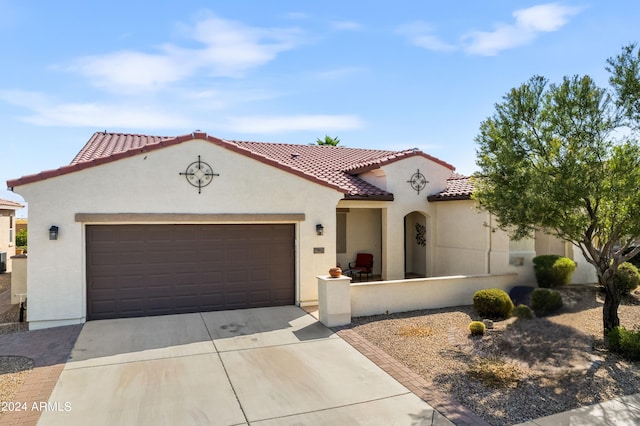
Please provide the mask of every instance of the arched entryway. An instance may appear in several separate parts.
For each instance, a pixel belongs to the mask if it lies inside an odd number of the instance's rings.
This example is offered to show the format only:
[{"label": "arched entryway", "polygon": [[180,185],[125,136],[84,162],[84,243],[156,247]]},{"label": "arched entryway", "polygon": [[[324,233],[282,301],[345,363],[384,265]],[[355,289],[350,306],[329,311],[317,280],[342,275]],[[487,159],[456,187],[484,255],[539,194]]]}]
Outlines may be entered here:
[{"label": "arched entryway", "polygon": [[406,215],[404,219],[405,239],[405,277],[409,278],[428,277],[428,248],[430,245],[430,235],[428,227],[428,217],[417,210]]}]

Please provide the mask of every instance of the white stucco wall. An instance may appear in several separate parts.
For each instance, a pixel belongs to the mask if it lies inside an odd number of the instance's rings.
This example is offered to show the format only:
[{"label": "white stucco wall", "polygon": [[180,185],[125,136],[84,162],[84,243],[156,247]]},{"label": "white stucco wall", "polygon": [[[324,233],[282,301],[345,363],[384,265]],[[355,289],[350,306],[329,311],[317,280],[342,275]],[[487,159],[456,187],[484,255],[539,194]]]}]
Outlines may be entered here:
[{"label": "white stucco wall", "polygon": [[[383,211],[382,249],[387,261],[382,266],[382,278],[391,280],[404,278],[405,270],[405,243],[404,220],[405,216],[413,212],[419,212],[426,218],[427,232],[427,238],[431,239],[435,232],[436,225],[433,219],[436,215],[434,203],[428,203],[426,199],[428,195],[439,192],[446,188],[446,182],[451,173],[450,169],[442,165],[420,156],[415,156],[384,166],[382,169],[386,176],[387,185],[386,189],[394,194],[394,202],[390,204]],[[419,193],[407,182],[418,169],[424,175],[428,182],[425,188]],[[434,263],[433,253],[427,250],[426,269],[428,273],[435,268]]]},{"label": "white stucco wall", "polygon": [[[305,220],[297,224],[296,272],[297,276],[296,303],[314,303],[317,299],[316,275],[324,274],[336,263],[335,244],[335,206],[344,195],[334,190],[201,140],[194,140],[170,147],[152,151],[91,168],[14,188],[29,204],[29,238],[28,295],[30,328],[38,328],[83,322],[86,315],[86,293],[84,224],[75,221],[75,213],[198,213],[202,214],[233,213],[305,213]],[[201,194],[180,175],[199,156],[219,174],[209,186],[203,188]],[[48,240],[48,229],[52,224],[60,227],[59,240]],[[318,222],[324,226],[324,236],[315,235]],[[314,247],[324,247],[324,254],[314,254]]]},{"label": "white stucco wall", "polygon": [[404,312],[421,309],[432,309],[472,304],[474,293],[479,290],[489,288],[499,288],[508,292],[515,284],[516,274],[504,274],[502,275],[485,275],[457,276],[364,283],[351,283],[351,313],[353,317],[400,312]]},{"label": "white stucco wall", "polygon": [[434,228],[435,235],[434,248],[434,276],[467,275],[493,273],[490,269],[488,254],[491,249],[499,250],[500,246],[491,247],[491,237],[495,240],[498,235],[491,232],[489,227],[485,226],[490,220],[489,213],[477,211],[475,201],[457,200],[459,201],[445,201],[433,203],[437,210]]},{"label": "white stucco wall", "polygon": [[6,252],[6,272],[12,272],[12,264],[11,257],[15,255],[15,211],[10,209],[0,209],[0,252]]},{"label": "white stucco wall", "polygon": [[468,275],[479,274],[517,274],[512,285],[536,285],[531,260],[535,255],[533,238],[519,241],[511,241],[508,234],[496,227],[495,218],[487,212],[478,210],[476,202],[472,200],[457,200],[432,203],[437,206],[435,230],[436,236],[433,247],[435,259],[434,276]]},{"label": "white stucco wall", "polygon": [[[394,194],[394,202],[340,201],[337,207],[354,209],[365,206],[381,211],[382,256],[381,274],[383,280],[403,279],[405,272],[424,272],[427,277],[436,277],[458,275],[496,274],[510,274],[522,272],[522,267],[510,267],[509,239],[505,232],[497,230],[493,233],[486,224],[491,225],[492,218],[488,213],[477,210],[475,201],[467,200],[428,202],[427,196],[444,190],[452,170],[423,157],[415,156],[387,165],[375,173],[370,173],[360,176],[377,185],[386,184],[386,189]],[[428,180],[427,186],[418,193],[407,182],[418,169]],[[415,245],[415,224],[418,220],[426,226],[426,248],[422,248]],[[408,226],[405,231],[405,217],[408,218]],[[376,227],[371,219],[368,225]],[[409,267],[418,271],[409,271]]]}]

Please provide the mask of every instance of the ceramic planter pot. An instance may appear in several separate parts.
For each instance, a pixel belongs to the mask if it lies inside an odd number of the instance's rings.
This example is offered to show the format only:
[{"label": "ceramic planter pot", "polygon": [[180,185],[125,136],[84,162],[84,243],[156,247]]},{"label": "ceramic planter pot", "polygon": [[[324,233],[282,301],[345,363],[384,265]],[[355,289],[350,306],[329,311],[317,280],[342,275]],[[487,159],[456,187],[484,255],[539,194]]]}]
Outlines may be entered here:
[{"label": "ceramic planter pot", "polygon": [[329,274],[332,278],[336,278],[341,276],[342,274],[342,269],[339,267],[334,267],[329,270]]}]

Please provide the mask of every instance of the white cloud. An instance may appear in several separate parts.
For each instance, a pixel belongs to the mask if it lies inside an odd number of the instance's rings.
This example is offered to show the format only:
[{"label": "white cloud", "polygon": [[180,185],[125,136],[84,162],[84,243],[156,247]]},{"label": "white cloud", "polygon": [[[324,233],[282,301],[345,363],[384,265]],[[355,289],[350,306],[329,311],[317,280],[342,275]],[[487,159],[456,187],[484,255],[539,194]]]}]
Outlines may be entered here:
[{"label": "white cloud", "polygon": [[284,116],[244,116],[230,117],[226,126],[226,130],[242,133],[283,133],[293,131],[305,131],[309,130],[318,131],[326,131],[347,130],[360,128],[364,125],[359,117],[352,115],[286,115]]},{"label": "white cloud", "polygon": [[[319,115],[229,116],[218,113],[213,120],[206,112],[212,109],[228,107],[225,105],[210,106],[212,99],[226,98],[214,90],[203,92],[193,92],[185,96],[192,101],[188,107],[177,102],[168,102],[167,105],[174,105],[172,110],[154,102],[120,103],[90,102],[58,102],[41,93],[22,91],[8,91],[0,92],[0,100],[29,111],[18,118],[25,122],[39,126],[143,129],[147,131],[182,128],[191,129],[201,127],[203,120],[214,128],[248,134],[269,134],[311,130],[316,131],[336,131],[362,128],[364,124],[357,115]],[[193,104],[198,98],[205,100],[208,107],[204,108],[197,105],[194,110]],[[246,93],[247,101],[253,95]],[[270,96],[266,93],[262,96]]]},{"label": "white cloud", "polygon": [[166,54],[148,54],[131,51],[122,51],[100,56],[89,56],[78,59],[69,69],[91,79],[97,87],[118,91],[131,92],[149,91],[163,87],[168,84],[181,80],[191,74],[197,66],[192,63],[185,63],[178,65],[177,57]]},{"label": "white cloud", "polygon": [[428,50],[439,51],[448,51],[455,50],[456,46],[445,42],[436,36],[434,28],[425,22],[421,21],[416,21],[411,23],[403,25],[397,29],[398,33],[408,38],[409,41],[414,45]]},{"label": "white cloud", "polygon": [[518,10],[513,13],[516,19],[516,26],[520,28],[527,29],[533,31],[550,32],[558,30],[568,22],[568,18],[579,12],[578,8],[567,7],[552,3],[548,4],[535,6],[525,9]]},{"label": "white cloud", "polygon": [[195,126],[192,120],[175,111],[168,111],[156,106],[141,104],[112,104],[95,102],[89,103],[61,103],[53,101],[46,96],[36,92],[14,91],[0,92],[0,99],[17,106],[29,109],[30,113],[19,118],[23,121],[40,126],[58,126],[102,128],[106,127],[155,129],[178,128],[191,128]]},{"label": "white cloud", "polygon": [[540,33],[557,31],[567,23],[571,17],[580,12],[579,8],[563,6],[556,3],[550,3],[517,10],[513,14],[515,21],[512,25],[501,23],[496,25],[494,31],[487,32],[483,31],[470,32],[465,38],[465,49],[468,53],[489,56],[495,55],[501,51],[529,43],[538,37]]},{"label": "white cloud", "polygon": [[209,76],[239,78],[250,70],[261,66],[273,60],[282,52],[293,49],[300,43],[300,31],[294,28],[264,28],[247,26],[239,22],[224,19],[209,14],[194,25],[184,26],[182,33],[190,37],[189,44],[197,43],[198,47],[184,47],[173,44],[165,44],[156,48],[154,53],[128,50],[82,57],[63,69],[77,73],[91,80],[96,87],[119,93],[131,93],[153,91],[192,76],[198,72],[203,72]]},{"label": "white cloud", "polygon": [[580,12],[581,8],[563,6],[556,3],[547,3],[513,11],[515,22],[511,24],[499,23],[495,24],[493,31],[472,31],[463,36],[461,43],[452,44],[444,41],[436,35],[434,28],[426,22],[416,21],[399,27],[397,32],[407,38],[412,44],[425,49],[435,51],[450,51],[462,49],[468,53],[486,56],[496,55],[501,51],[530,43],[542,33],[557,31],[567,24],[570,18]]}]

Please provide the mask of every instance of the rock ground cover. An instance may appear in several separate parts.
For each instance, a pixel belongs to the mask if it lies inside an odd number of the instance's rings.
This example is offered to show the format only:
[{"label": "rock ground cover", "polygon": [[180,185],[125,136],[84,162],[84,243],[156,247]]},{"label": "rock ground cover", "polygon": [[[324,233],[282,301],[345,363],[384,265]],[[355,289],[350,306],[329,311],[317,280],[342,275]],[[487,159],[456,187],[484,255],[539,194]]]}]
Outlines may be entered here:
[{"label": "rock ground cover", "polygon": [[[565,305],[556,315],[530,320],[517,320],[513,318],[498,322],[482,337],[470,337],[468,326],[472,320],[481,320],[470,306],[359,318],[354,319],[352,329],[407,366],[441,390],[448,393],[493,425],[509,425],[608,400],[621,396],[640,392],[640,364],[626,361],[606,349],[602,337],[602,298],[595,287],[579,286],[560,288]],[[629,328],[640,327],[640,294],[637,292],[624,299],[619,311],[622,324]]]}]

